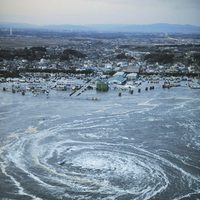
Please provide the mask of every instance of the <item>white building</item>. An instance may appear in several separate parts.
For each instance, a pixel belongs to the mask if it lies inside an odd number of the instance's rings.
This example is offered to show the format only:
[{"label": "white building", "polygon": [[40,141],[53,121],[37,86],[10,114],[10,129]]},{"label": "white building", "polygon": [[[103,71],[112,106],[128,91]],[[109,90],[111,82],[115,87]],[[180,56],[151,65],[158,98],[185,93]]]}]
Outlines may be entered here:
[{"label": "white building", "polygon": [[126,76],[129,81],[134,80],[136,80],[138,76],[138,74],[136,73],[131,73]]}]

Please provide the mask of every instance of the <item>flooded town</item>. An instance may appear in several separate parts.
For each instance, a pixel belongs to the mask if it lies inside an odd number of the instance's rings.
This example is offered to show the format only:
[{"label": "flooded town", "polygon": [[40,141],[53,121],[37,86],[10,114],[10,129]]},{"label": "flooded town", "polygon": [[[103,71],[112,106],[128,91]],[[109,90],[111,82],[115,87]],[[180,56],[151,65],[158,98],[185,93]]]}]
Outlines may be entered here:
[{"label": "flooded town", "polygon": [[[34,96],[41,94],[45,94],[49,98],[52,90],[66,91],[71,96],[78,96],[87,90],[93,89],[106,92],[110,89],[117,89],[119,93],[125,90],[131,93],[134,91],[149,90],[159,84],[165,88],[185,86],[194,89],[199,89],[200,57],[200,39],[198,35],[164,34],[124,34],[120,34],[76,33],[73,37],[71,33],[66,33],[65,37],[52,34],[53,38],[48,36],[44,31],[44,38],[29,35],[29,32],[26,36],[16,35],[12,29],[12,33],[9,29],[1,32],[8,35],[1,37],[0,62],[0,74],[1,90],[14,93],[31,94]],[[41,43],[39,47],[36,43]],[[23,32],[18,34],[24,34]]]},{"label": "flooded town", "polygon": [[55,35],[42,37],[26,35],[16,35],[8,29],[5,36],[1,36],[0,65],[0,134],[1,141],[0,156],[1,178],[0,198],[5,199],[107,199],[198,199],[200,192],[199,162],[200,140],[199,133],[200,125],[199,121],[200,89],[200,39],[198,35],[134,34],[127,34],[73,33],[66,33],[65,37]]},{"label": "flooded town", "polygon": [[0,7],[0,194],[0,200],[200,200],[200,20],[200,1],[196,0],[152,1],[122,0],[70,0],[0,0]]}]

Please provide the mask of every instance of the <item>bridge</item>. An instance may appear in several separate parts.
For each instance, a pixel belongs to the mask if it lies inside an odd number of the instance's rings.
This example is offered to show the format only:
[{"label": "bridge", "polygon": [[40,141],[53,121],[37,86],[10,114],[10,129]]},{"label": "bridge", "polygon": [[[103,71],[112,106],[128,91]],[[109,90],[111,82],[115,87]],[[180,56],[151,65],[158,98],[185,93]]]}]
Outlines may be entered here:
[{"label": "bridge", "polygon": [[69,94],[71,95],[68,96],[78,96],[82,94],[92,82],[96,81],[99,77],[94,77],[94,78],[88,81],[82,86],[77,90],[76,90]]}]

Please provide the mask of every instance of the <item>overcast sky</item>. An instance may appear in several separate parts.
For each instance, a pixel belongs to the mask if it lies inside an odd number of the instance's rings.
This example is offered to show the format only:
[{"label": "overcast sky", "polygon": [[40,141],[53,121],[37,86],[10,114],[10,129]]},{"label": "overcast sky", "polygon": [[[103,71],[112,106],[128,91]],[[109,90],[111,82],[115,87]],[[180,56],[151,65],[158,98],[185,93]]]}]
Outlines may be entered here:
[{"label": "overcast sky", "polygon": [[164,23],[200,25],[200,0],[0,0],[0,22],[18,22],[34,24],[105,24],[147,24],[164,22]]}]

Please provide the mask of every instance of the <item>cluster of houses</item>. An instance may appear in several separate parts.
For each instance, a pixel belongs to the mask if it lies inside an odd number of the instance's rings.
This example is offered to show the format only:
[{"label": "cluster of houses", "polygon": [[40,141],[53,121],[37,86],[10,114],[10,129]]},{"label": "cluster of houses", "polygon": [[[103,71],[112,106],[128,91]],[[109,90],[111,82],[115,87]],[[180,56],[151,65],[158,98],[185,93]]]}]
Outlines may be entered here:
[{"label": "cluster of houses", "polygon": [[[200,66],[197,64],[190,64],[186,65],[181,62],[176,62],[165,64],[163,64],[156,62],[151,63],[144,59],[145,56],[157,50],[162,51],[168,51],[175,52],[181,55],[186,54],[189,50],[185,49],[184,45],[179,47],[175,46],[169,47],[165,43],[166,41],[160,38],[150,40],[155,40],[151,45],[147,45],[147,41],[142,37],[142,41],[134,38],[130,39],[119,38],[109,39],[90,39],[90,38],[78,40],[74,39],[65,41],[65,44],[61,45],[50,45],[45,47],[46,51],[45,56],[38,60],[29,60],[17,58],[11,60],[1,59],[0,57],[0,78],[3,72],[13,72],[17,71],[20,73],[34,72],[34,76],[37,76],[37,73],[43,74],[50,71],[58,74],[66,71],[67,74],[69,70],[77,72],[77,74],[84,74],[84,71],[89,70],[93,73],[99,75],[116,74],[108,82],[114,82],[123,83],[125,79],[135,79],[138,74],[151,74],[174,73],[181,73],[185,74],[190,73],[200,73]],[[59,56],[67,49],[73,49],[87,56],[82,58],[76,56],[67,60],[59,59]],[[159,47],[153,44],[157,42],[161,43]],[[125,47],[130,46],[129,49]],[[123,73],[127,75],[124,77]],[[189,53],[186,55],[190,56]],[[191,55],[195,52],[193,51]]]}]

